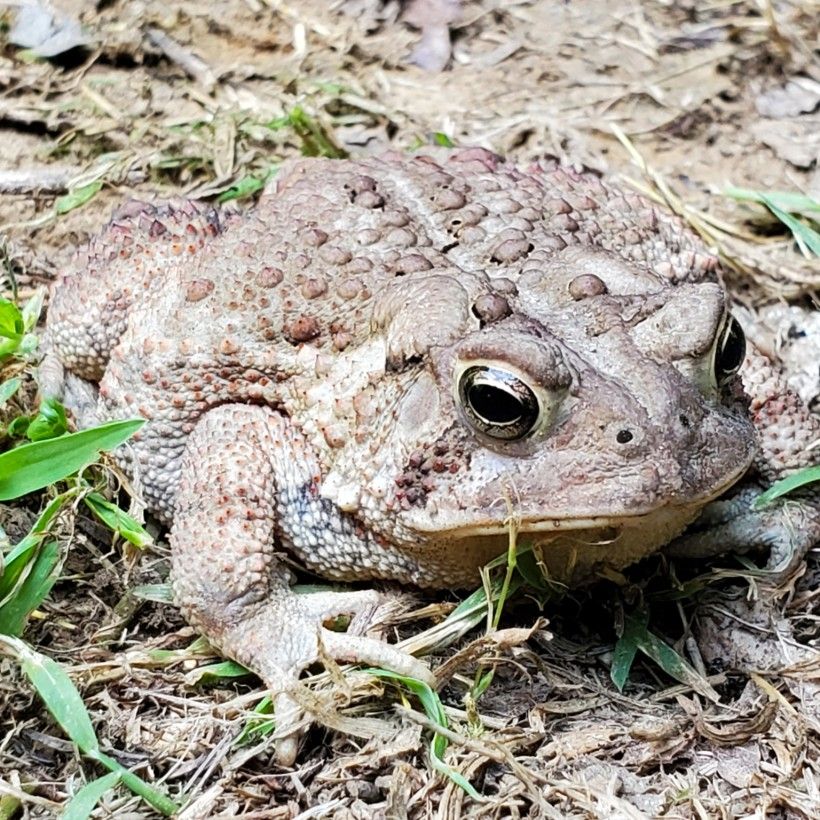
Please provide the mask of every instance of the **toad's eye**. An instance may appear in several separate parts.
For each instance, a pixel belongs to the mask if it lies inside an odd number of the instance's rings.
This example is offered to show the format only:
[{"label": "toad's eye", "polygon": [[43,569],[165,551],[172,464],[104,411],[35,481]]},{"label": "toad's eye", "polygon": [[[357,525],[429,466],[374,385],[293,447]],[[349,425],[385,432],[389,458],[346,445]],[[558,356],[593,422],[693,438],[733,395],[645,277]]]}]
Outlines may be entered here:
[{"label": "toad's eye", "polygon": [[523,438],[533,429],[538,420],[540,411],[538,399],[532,389],[518,377],[501,369],[478,365],[467,368],[462,374],[459,381],[459,398],[470,423],[479,431],[496,439],[511,440]]},{"label": "toad's eye", "polygon": [[715,380],[718,385],[723,385],[738,371],[744,359],[746,349],[745,336],[741,327],[737,320],[730,315],[720,331],[715,348],[713,370]]}]

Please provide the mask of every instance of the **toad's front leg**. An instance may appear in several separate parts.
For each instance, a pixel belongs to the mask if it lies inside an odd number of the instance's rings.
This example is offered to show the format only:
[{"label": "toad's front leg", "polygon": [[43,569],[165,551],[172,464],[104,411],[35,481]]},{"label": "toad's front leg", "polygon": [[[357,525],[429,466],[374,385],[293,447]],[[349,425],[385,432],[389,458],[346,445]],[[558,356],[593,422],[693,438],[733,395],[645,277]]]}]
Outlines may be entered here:
[{"label": "toad's front leg", "polygon": [[[268,408],[243,405],[225,405],[208,412],[198,423],[187,443],[177,494],[171,538],[174,594],[184,614],[216,647],[261,676],[274,695],[278,730],[286,732],[297,720],[300,712],[290,694],[301,671],[324,654],[336,660],[383,666],[397,672],[429,680],[431,675],[424,663],[380,640],[330,631],[322,626],[324,620],[343,614],[360,614],[374,608],[380,597],[374,590],[296,594],[290,589],[291,573],[276,555],[274,541],[277,511],[284,495],[297,493],[313,476],[305,474],[310,459],[295,450],[286,418]],[[276,752],[280,762],[291,763],[296,755],[298,738],[295,732],[281,740]]]}]

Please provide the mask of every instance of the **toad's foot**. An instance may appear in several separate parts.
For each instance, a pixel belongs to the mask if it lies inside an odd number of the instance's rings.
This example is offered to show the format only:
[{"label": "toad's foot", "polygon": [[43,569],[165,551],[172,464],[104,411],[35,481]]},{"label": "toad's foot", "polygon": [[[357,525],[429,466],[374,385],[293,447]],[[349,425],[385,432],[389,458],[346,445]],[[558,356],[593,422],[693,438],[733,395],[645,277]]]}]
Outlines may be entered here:
[{"label": "toad's foot", "polygon": [[340,615],[353,614],[364,624],[377,607],[381,596],[373,590],[349,592],[319,592],[299,594],[283,590],[265,602],[249,605],[242,620],[223,633],[219,643],[222,650],[259,674],[273,694],[279,740],[276,751],[278,761],[284,765],[292,764],[297,754],[299,737],[298,725],[302,723],[303,711],[294,695],[297,679],[301,671],[314,662],[327,659],[384,667],[398,673],[432,682],[430,671],[422,662],[382,641],[360,635],[335,632],[324,627],[323,623]]},{"label": "toad's foot", "polygon": [[298,480],[307,454],[287,451],[288,421],[270,409],[243,405],[224,405],[205,414],[189,438],[181,469],[171,538],[175,597],[186,616],[215,646],[261,676],[274,695],[278,733],[282,738],[276,752],[281,763],[292,764],[298,748],[297,724],[302,714],[293,695],[299,674],[309,665],[324,658],[382,666],[396,672],[429,681],[432,675],[424,664],[387,643],[361,635],[330,631],[322,623],[339,615],[354,614],[354,628],[367,623],[382,597],[374,591],[294,593],[290,588],[291,574],[274,552],[277,512],[282,509],[282,500]]},{"label": "toad's foot", "polygon": [[761,509],[754,508],[755,499],[763,492],[760,488],[747,485],[732,496],[718,500],[708,505],[687,532],[668,546],[664,552],[674,557],[693,558],[709,557],[733,552],[770,551],[766,569],[778,576],[787,577],[799,566],[806,552],[820,540],[820,493],[812,491],[779,500]]}]

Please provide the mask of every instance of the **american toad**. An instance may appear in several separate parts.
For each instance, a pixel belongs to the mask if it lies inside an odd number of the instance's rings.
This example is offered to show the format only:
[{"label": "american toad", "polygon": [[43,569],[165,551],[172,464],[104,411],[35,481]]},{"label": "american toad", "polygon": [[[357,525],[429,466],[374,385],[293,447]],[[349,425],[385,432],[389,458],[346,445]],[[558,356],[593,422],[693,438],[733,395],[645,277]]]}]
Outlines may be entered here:
[{"label": "american toad", "polygon": [[[151,511],[171,525],[173,589],[184,614],[217,646],[258,673],[277,695],[277,715],[283,727],[297,714],[287,690],[300,671],[321,656],[382,665],[423,678],[430,674],[421,662],[376,639],[326,630],[321,624],[337,613],[368,613],[379,597],[370,590],[294,594],[288,558],[331,580],[391,579],[428,588],[475,585],[480,567],[507,548],[509,515],[517,519],[522,540],[532,542],[552,578],[577,583],[656,551],[679,535],[706,505],[744,475],[754,460],[766,479],[806,464],[819,425],[766,362],[755,354],[746,361],[746,396],[736,375],[745,355],[742,330],[729,313],[715,258],[681,222],[635,194],[617,190],[594,176],[544,161],[522,171],[483,150],[469,149],[442,158],[390,155],[353,161],[301,160],[287,164],[253,211],[224,214],[195,203],[127,205],[57,281],[48,317],[49,383],[65,396],[80,423],[142,415],[149,422],[119,454]],[[758,526],[747,516],[739,530],[723,515],[712,550],[772,542],[771,520]],[[820,515],[809,503],[801,549],[818,537]],[[286,741],[279,754],[291,760],[296,746]]]}]

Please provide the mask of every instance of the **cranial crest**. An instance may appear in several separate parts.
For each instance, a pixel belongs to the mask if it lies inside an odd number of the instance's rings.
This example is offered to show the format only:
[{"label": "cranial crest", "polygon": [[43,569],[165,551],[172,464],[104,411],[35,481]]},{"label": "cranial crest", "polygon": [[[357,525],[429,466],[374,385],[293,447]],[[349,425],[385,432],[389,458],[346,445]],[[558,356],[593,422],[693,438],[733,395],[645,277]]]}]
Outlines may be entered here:
[{"label": "cranial crest", "polygon": [[383,333],[386,340],[388,366],[399,370],[408,360],[424,356],[430,348],[450,344],[479,326],[479,320],[471,312],[471,296],[464,284],[470,285],[470,277],[462,276],[460,281],[449,275],[433,275],[394,281],[378,295],[373,308],[372,325],[374,331]]}]

